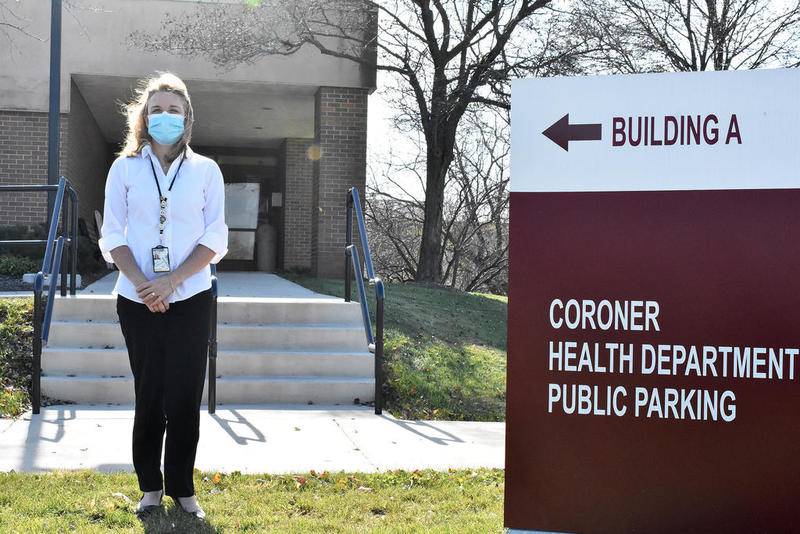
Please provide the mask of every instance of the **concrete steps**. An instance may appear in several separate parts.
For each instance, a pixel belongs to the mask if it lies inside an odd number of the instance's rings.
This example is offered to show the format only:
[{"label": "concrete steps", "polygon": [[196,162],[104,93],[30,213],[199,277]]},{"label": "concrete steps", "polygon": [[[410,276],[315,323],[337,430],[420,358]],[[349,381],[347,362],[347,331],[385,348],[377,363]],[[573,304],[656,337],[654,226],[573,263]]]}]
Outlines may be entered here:
[{"label": "concrete steps", "polygon": [[[248,404],[279,403],[350,404],[357,398],[362,402],[374,400],[374,379],[369,377],[331,376],[230,376],[217,379],[217,404],[236,403]],[[85,375],[77,376],[53,375],[42,375],[42,392],[51,397],[82,403],[112,403],[133,404],[135,400],[133,392],[134,384],[132,376],[117,376]],[[207,403],[208,386],[206,381],[202,398],[202,403]]]},{"label": "concrete steps", "polygon": [[[282,351],[238,350],[218,350],[217,367],[217,376],[244,375],[265,376],[278,375],[335,376],[339,375],[372,376],[374,362],[372,354],[366,352]],[[96,374],[117,376],[131,374],[127,351],[124,347],[109,349],[95,348],[51,347],[43,348],[42,369],[48,375],[79,375]]]},{"label": "concrete steps", "polygon": [[[261,324],[230,323],[217,325],[218,348],[261,350],[265,347],[272,349],[301,350],[325,350],[335,346],[339,350],[366,350],[366,341],[363,325],[309,323],[305,324]],[[51,320],[48,346],[84,348],[125,348],[125,343],[118,322],[112,321],[96,321],[88,322]]]},{"label": "concrete steps", "polygon": [[[268,298],[218,297],[218,314],[217,403],[352,403],[356,398],[363,402],[374,400],[374,357],[368,350],[359,305],[334,298]],[[67,401],[86,403],[133,403],[135,399],[128,354],[118,321],[115,296],[79,294],[65,297],[56,296],[48,343],[42,350],[42,392],[47,396]],[[207,402],[207,380],[203,394],[203,402]]]}]

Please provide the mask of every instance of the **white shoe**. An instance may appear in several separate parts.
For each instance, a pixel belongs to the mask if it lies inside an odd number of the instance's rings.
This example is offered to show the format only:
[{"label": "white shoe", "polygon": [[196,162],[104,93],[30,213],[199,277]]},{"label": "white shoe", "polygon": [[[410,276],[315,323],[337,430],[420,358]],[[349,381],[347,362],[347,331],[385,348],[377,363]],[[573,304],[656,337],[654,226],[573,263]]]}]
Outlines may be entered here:
[{"label": "white shoe", "polygon": [[137,506],[136,511],[137,516],[143,516],[151,512],[156,509],[161,507],[162,503],[163,495],[163,489],[158,491],[159,496],[158,499],[158,504],[142,504],[145,500],[145,494],[143,493],[142,497],[139,502]]},{"label": "white shoe", "polygon": [[179,497],[176,499],[181,509],[188,513],[193,515],[199,519],[205,519],[206,515],[205,513],[197,501],[196,494],[188,497]]}]

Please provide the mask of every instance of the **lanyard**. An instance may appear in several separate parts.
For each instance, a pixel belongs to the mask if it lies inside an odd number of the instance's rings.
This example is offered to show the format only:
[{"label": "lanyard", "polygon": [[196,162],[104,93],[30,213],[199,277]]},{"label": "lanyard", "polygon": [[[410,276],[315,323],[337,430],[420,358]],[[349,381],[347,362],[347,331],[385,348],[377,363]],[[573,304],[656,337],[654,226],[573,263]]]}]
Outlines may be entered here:
[{"label": "lanyard", "polygon": [[[158,189],[160,209],[159,228],[159,233],[160,241],[163,246],[163,235],[166,219],[167,198],[163,196],[151,156],[150,160],[152,172]],[[183,162],[185,159],[185,149],[184,151],[181,160],[170,184],[168,191],[171,191],[173,183],[177,177]]]},{"label": "lanyard", "polygon": [[[159,200],[162,200],[164,198],[161,192],[159,183],[153,163],[152,158],[150,160],[152,172],[158,189],[159,196]],[[167,191],[171,191],[172,186],[174,182],[177,177],[183,162],[185,159],[185,149],[184,151],[181,160],[174,176]]]}]

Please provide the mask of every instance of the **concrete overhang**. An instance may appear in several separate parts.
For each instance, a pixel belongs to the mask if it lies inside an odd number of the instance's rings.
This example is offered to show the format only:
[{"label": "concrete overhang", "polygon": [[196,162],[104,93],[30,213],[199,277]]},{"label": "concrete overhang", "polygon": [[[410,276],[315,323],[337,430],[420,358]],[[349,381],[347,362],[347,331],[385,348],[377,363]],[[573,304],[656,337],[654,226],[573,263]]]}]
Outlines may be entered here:
[{"label": "concrete overhang", "polygon": [[[224,69],[218,66],[205,54],[183,56],[163,51],[147,51],[141,46],[129,46],[128,39],[136,30],[158,34],[167,16],[178,17],[182,14],[200,13],[219,1],[173,0],[72,0],[70,9],[65,8],[62,17],[61,77],[60,82],[61,112],[69,112],[70,76],[143,77],[160,70],[171,71],[189,83],[190,90],[198,91],[198,102],[202,104],[203,81],[216,83],[215,87],[224,87],[228,81],[244,85],[230,93],[241,96],[247,103],[249,95],[263,96],[260,90],[252,89],[260,84],[272,86],[275,94],[295,95],[299,98],[319,86],[352,87],[366,88],[370,94],[376,87],[376,69],[347,59],[321,54],[312,44],[306,43],[291,55],[274,54]],[[48,38],[51,12],[50,1],[33,0],[25,2],[16,2],[13,8],[14,14],[35,37],[16,35],[12,46],[0,47],[0,109],[47,112],[49,108],[49,75],[50,43]],[[376,35],[377,27],[364,28],[370,36]],[[334,38],[328,44],[334,48],[337,42]],[[244,2],[233,2],[240,10]],[[206,115],[198,114],[198,119],[206,119]],[[253,110],[271,106],[263,104]],[[300,92],[295,93],[293,87],[298,87]],[[211,93],[220,94],[215,88]]]},{"label": "concrete overhang", "polygon": [[[314,138],[314,96],[317,86],[287,84],[185,79],[196,115],[191,144],[233,147],[276,148],[285,137]],[[137,78],[88,74],[72,74],[72,79],[86,102],[104,136],[109,142],[120,143],[125,131],[125,119],[121,112],[121,104],[132,98]]]}]

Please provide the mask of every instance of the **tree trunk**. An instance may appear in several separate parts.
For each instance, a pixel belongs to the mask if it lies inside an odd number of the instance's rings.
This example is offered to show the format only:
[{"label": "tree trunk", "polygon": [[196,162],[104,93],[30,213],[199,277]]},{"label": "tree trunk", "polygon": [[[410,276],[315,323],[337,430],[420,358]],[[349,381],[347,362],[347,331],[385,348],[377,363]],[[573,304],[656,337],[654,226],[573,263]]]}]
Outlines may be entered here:
[{"label": "tree trunk", "polygon": [[418,266],[415,280],[440,284],[442,249],[441,237],[442,233],[442,213],[444,198],[444,177],[449,165],[442,157],[443,150],[434,145],[439,143],[428,143],[426,170],[426,191],[424,209],[424,218]]}]

